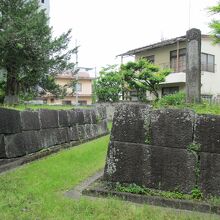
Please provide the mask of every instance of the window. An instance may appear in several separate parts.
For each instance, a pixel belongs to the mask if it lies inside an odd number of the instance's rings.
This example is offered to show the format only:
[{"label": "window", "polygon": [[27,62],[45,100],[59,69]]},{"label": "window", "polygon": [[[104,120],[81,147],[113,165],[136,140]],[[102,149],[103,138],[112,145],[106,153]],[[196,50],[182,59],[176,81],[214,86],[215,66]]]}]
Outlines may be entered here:
[{"label": "window", "polygon": [[87,101],[85,100],[80,100],[77,102],[81,105],[87,105]]},{"label": "window", "polygon": [[162,90],[162,96],[164,96],[172,94],[179,92],[179,87],[177,86],[175,87],[163,87]]},{"label": "window", "polygon": [[156,56],[152,55],[150,56],[142,57],[144,58],[149,61],[149,62],[154,63],[155,59],[155,57]]},{"label": "window", "polygon": [[71,105],[72,104],[70,100],[63,100],[62,103],[64,105]]},{"label": "window", "polygon": [[41,0],[41,3],[45,3],[45,0]]},{"label": "window", "polygon": [[182,48],[184,49],[180,49],[178,55],[178,65],[177,62],[177,50],[171,51],[170,54],[170,68],[174,70],[174,72],[185,72],[186,70],[186,48]]},{"label": "window", "polygon": [[215,70],[215,56],[210,54],[202,53],[201,56],[201,69],[202,71],[213,72],[214,74]]},{"label": "window", "polygon": [[76,86],[76,92],[81,92],[82,90],[82,83],[77,83]]}]

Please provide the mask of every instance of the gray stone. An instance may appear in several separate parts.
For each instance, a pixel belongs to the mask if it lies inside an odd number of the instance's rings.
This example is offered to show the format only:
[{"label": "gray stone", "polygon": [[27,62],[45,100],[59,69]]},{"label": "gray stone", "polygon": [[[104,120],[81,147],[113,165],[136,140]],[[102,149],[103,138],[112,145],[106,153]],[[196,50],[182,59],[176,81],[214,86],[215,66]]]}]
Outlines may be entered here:
[{"label": "gray stone", "polygon": [[191,29],[186,33],[187,43],[186,64],[186,90],[187,100],[189,103],[200,102],[201,98],[201,47],[201,31],[197,29],[193,28],[195,29]]},{"label": "gray stone", "polygon": [[86,124],[85,127],[85,131],[88,139],[92,139],[90,138],[94,137],[93,128],[94,127],[90,124]]},{"label": "gray stone", "polygon": [[26,154],[25,148],[23,134],[21,133],[17,133],[19,134],[14,134],[5,136],[5,140],[4,138],[5,144],[5,152],[6,158],[14,158],[18,157],[23,156]]},{"label": "gray stone", "polygon": [[102,105],[98,106],[96,108],[96,113],[98,121],[105,119],[107,119],[106,107]]},{"label": "gray stone", "polygon": [[92,122],[91,114],[91,110],[89,109],[83,109],[84,119],[84,124],[91,124]]},{"label": "gray stone", "polygon": [[97,119],[96,111],[93,109],[91,111],[91,122],[92,124],[96,124],[98,120]]},{"label": "gray stone", "polygon": [[98,125],[97,124],[93,124],[91,125],[92,129],[93,137],[97,137],[99,135],[98,130]]},{"label": "gray stone", "polygon": [[39,113],[38,111],[21,111],[21,117],[22,129],[23,131],[34,130],[40,130],[40,126]]},{"label": "gray stone", "polygon": [[85,129],[85,125],[78,125],[77,127],[77,131],[79,139],[79,140],[83,140],[87,139],[87,134]]},{"label": "gray stone", "polygon": [[216,115],[199,115],[196,117],[195,132],[195,139],[194,139],[196,143],[200,144],[202,153],[203,152],[218,153],[220,153],[220,116]]},{"label": "gray stone", "polygon": [[58,130],[58,134],[57,138],[58,140],[58,144],[69,143],[70,142],[69,131],[68,133],[68,128],[59,128]]},{"label": "gray stone", "polygon": [[40,116],[41,126],[42,129],[55,128],[59,127],[58,126],[58,111],[54,110],[50,110],[42,109],[39,111]]},{"label": "gray stone", "polygon": [[69,130],[69,135],[70,141],[78,141],[79,139],[78,131],[76,126],[72,126],[74,127],[70,127]]},{"label": "gray stone", "polygon": [[5,146],[4,139],[4,135],[0,135],[0,158],[5,158],[6,157],[5,152]]},{"label": "gray stone", "polygon": [[152,145],[170,147],[187,149],[187,145],[188,147],[193,141],[193,134],[194,120],[195,116],[194,112],[186,110],[172,109],[164,109],[162,110],[156,110],[152,112],[151,117],[151,126],[149,138],[149,143]]},{"label": "gray stone", "polygon": [[106,118],[105,120],[103,120],[97,124],[98,126],[98,134],[101,135],[108,133],[108,123],[107,125],[108,122]]},{"label": "gray stone", "polygon": [[210,194],[214,196],[220,196],[220,154],[208,153],[200,153],[200,185],[202,190],[204,194]]},{"label": "gray stone", "polygon": [[59,144],[58,138],[59,132],[58,134],[58,129],[53,129],[53,128],[51,129],[47,129],[41,130],[39,134],[40,134],[41,141],[43,148],[47,148]]},{"label": "gray stone", "polygon": [[67,111],[63,110],[59,110],[61,111],[58,111],[58,117],[59,121],[58,119],[59,125],[59,127],[68,127],[69,125],[68,116]]},{"label": "gray stone", "polygon": [[164,190],[178,190],[187,193],[191,192],[196,183],[195,170],[196,159],[195,159],[194,155],[190,154],[187,150],[161,147],[147,145],[134,143],[126,143],[114,141],[110,143],[107,156],[104,177],[105,180],[114,182],[127,183],[135,183],[139,185],[143,185],[147,187],[159,189]]},{"label": "gray stone", "polygon": [[23,132],[24,143],[26,154],[34,153],[42,149],[43,147],[41,143],[41,139],[38,131],[27,131]]},{"label": "gray stone", "polygon": [[69,124],[70,126],[74,126],[78,124],[81,125],[85,124],[84,123],[84,117],[83,110],[79,109],[76,109],[67,111],[68,112],[68,116]]},{"label": "gray stone", "polygon": [[7,134],[20,133],[21,131],[21,125],[20,112],[15,110],[8,109],[2,108],[0,108],[0,134]]},{"label": "gray stone", "polygon": [[114,115],[112,131],[111,132],[111,140],[116,141],[128,142],[137,143],[146,143],[149,133],[148,135],[150,120],[150,113],[149,115],[150,110],[149,106],[144,104],[120,104],[122,105],[118,105]]}]

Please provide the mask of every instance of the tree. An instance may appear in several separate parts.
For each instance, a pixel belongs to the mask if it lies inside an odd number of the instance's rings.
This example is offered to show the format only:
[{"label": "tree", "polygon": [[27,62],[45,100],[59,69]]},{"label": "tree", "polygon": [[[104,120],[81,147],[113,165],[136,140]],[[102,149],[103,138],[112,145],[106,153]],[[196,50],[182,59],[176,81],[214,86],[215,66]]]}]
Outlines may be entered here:
[{"label": "tree", "polygon": [[[212,33],[214,37],[214,43],[220,43],[220,20],[218,20],[214,19],[209,25],[212,30]],[[212,14],[219,14],[220,12],[220,1],[219,1],[216,6],[214,6],[209,8],[209,12]]]},{"label": "tree", "polygon": [[123,77],[124,85],[128,85],[123,87],[125,88],[129,88],[131,90],[135,90],[140,101],[145,101],[146,99],[146,91],[150,91],[149,92],[154,94],[157,100],[159,97],[158,90],[160,86],[160,83],[165,81],[166,76],[170,75],[171,70],[169,69],[165,69],[161,70],[160,67],[157,66],[150,62],[145,59],[140,59],[138,60],[133,62],[129,62],[126,64],[122,64],[120,70],[121,74]]},{"label": "tree", "polygon": [[116,65],[110,65],[101,69],[100,73],[100,77],[95,81],[94,88],[96,94],[99,102],[114,102],[119,101],[121,90],[121,86],[122,82],[121,80],[121,76],[117,70],[116,69]]},{"label": "tree", "polygon": [[71,56],[75,51],[76,49],[67,50],[71,32],[69,29],[69,31],[54,39],[52,37],[52,30],[48,24],[48,18],[45,13],[45,11],[40,9],[37,0],[0,0],[0,69],[5,70],[6,85],[5,86],[6,102],[10,103],[15,101],[21,92],[28,92],[36,90],[37,87],[41,87],[46,91],[58,92],[58,87],[51,84],[56,82],[52,78],[58,73],[66,69],[71,69],[75,66],[70,62]]}]

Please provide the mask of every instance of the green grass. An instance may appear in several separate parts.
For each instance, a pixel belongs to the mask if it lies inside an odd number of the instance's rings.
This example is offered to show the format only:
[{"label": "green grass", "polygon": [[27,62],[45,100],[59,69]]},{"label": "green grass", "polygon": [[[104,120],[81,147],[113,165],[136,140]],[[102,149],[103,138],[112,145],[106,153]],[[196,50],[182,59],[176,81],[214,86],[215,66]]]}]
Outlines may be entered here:
[{"label": "green grass", "polygon": [[[43,109],[58,110],[69,110],[75,108],[76,108],[76,106],[70,105],[45,105],[47,104],[43,105],[30,105],[18,104],[20,105],[12,106],[8,106],[0,105],[0,107],[6,108],[20,110],[18,111],[23,111],[29,109],[35,110],[39,109]],[[92,108],[89,106],[77,106],[77,108]]]},{"label": "green grass", "polygon": [[45,220],[95,220],[120,219],[124,220],[161,219],[209,219],[219,219],[220,216],[205,214],[181,211],[150,206],[146,205],[142,206],[136,205],[118,200],[114,198],[92,200],[83,197],[79,201],[67,198],[63,195],[65,191],[71,189],[104,166],[109,136],[106,136],[71,149],[65,150],[41,160],[29,164],[4,174],[0,175],[0,219],[3,220],[31,220]]},{"label": "green grass", "polygon": [[153,103],[153,105],[155,109],[168,108],[187,109],[190,109],[195,111],[196,113],[201,114],[209,114],[220,115],[220,105],[214,104],[210,104],[206,102],[202,102],[201,104],[192,104],[186,103],[186,95],[183,93],[175,93],[177,94],[168,95],[163,97],[159,100],[158,101]]}]

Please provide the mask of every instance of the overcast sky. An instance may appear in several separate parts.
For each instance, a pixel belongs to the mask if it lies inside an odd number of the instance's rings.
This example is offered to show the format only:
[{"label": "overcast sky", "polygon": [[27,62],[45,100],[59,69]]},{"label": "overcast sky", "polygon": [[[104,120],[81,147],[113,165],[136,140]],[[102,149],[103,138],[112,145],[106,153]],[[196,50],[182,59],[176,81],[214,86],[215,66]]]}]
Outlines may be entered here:
[{"label": "overcast sky", "polygon": [[180,36],[185,34],[186,30],[193,27],[201,29],[202,33],[206,34],[210,32],[208,25],[212,18],[208,13],[206,8],[217,4],[218,0],[191,0],[191,4],[189,4],[190,0],[50,0],[51,7],[50,12],[50,23],[53,27],[54,35],[58,35],[66,31],[70,28],[72,29],[72,46],[74,46],[76,38],[80,46],[79,53],[79,66],[95,67],[99,68],[108,64],[120,63],[120,59],[115,59],[115,56],[126,51],[160,41],[163,38],[168,39],[174,37]]}]

